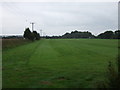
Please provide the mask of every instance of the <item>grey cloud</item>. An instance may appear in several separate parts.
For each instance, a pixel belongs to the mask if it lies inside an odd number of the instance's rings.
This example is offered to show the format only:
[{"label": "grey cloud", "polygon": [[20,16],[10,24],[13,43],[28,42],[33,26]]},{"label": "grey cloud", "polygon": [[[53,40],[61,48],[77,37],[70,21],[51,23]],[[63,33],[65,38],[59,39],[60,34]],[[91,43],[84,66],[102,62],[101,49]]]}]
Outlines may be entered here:
[{"label": "grey cloud", "polygon": [[[11,33],[22,34],[20,28],[21,27],[23,27],[26,26],[20,23],[25,23],[26,19],[28,22],[32,21],[36,22],[36,24],[35,28],[38,29],[42,28],[47,35],[60,35],[66,32],[66,31],[75,30],[73,29],[89,30],[95,34],[97,34],[101,31],[108,29],[117,29],[117,19],[118,14],[117,9],[117,3],[100,3],[96,2],[90,3],[51,3],[47,2],[49,3],[10,3],[4,4],[5,9],[2,9],[10,12],[7,12],[12,14],[11,17],[8,16],[10,15],[6,15],[6,17],[9,17],[9,18],[6,22],[6,18],[4,18],[5,22],[4,23],[6,27],[4,27],[5,32],[3,32],[7,34]],[[14,16],[15,16],[16,22],[12,22],[10,18],[12,17],[14,20]],[[11,28],[12,31],[8,31],[7,25]],[[14,26],[14,27],[10,27],[11,26],[7,23],[10,22],[11,22],[12,26]],[[16,24],[14,23],[19,23],[15,26],[14,25]],[[17,16],[19,18],[17,19],[16,20]],[[29,26],[28,24],[27,26]],[[4,14],[4,11],[3,12]]]}]

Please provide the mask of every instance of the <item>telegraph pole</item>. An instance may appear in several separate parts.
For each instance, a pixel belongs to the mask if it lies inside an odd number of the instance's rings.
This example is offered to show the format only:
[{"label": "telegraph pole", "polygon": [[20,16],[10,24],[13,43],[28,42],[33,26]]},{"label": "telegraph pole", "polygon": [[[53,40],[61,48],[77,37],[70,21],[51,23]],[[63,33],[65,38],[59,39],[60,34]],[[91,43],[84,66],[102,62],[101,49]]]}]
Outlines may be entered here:
[{"label": "telegraph pole", "polygon": [[32,32],[34,29],[34,24],[36,23],[32,22],[30,23],[32,26]]}]

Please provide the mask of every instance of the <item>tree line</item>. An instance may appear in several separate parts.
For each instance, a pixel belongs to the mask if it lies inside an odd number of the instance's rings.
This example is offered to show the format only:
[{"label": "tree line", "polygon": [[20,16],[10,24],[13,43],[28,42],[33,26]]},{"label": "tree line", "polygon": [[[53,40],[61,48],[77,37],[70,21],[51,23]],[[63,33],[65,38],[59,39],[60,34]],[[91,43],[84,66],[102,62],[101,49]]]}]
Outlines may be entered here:
[{"label": "tree line", "polygon": [[62,35],[62,38],[94,38],[96,36],[92,35],[92,33],[88,31],[84,32],[77,31],[73,31],[70,33],[64,33],[66,34]]},{"label": "tree line", "polygon": [[106,39],[120,39],[120,30],[117,30],[113,32],[114,31],[106,31],[102,33],[100,33],[100,34],[96,36],[92,34],[92,33],[88,31],[83,31],[85,32],[78,31],[76,30],[69,33],[65,33],[64,35],[60,36],[42,36],[41,38],[39,32],[38,34],[37,31],[35,31],[31,32],[29,28],[26,28],[24,32],[23,37],[21,36],[2,36],[3,39],[11,39],[12,37],[12,39],[16,38],[14,39],[18,38],[16,39],[23,38],[28,39],[34,41],[35,40],[39,40],[40,38],[53,39],[55,39],[64,38],[62,39],[67,38],[87,38],[91,39],[91,38]]},{"label": "tree line", "polygon": [[120,30],[117,30],[113,32],[114,31],[105,31],[104,33],[100,33],[100,34],[96,36],[91,33],[92,32],[86,31],[83,32],[79,31],[75,31],[77,30],[73,31],[70,33],[65,33],[64,35],[60,36],[45,36],[44,38],[50,39],[53,38],[53,39],[56,38],[54,39],[61,38],[92,38],[105,39],[120,39]]},{"label": "tree line", "polygon": [[98,35],[97,38],[106,39],[120,39],[120,30],[116,30],[115,32],[111,31],[105,31],[105,32]]}]

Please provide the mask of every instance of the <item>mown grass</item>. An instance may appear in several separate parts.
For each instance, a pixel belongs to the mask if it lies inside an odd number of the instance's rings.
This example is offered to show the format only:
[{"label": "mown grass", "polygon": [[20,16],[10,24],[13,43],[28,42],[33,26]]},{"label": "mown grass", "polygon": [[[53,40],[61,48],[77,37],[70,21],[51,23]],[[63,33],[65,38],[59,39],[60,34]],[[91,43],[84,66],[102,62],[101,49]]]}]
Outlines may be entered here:
[{"label": "mown grass", "polygon": [[40,40],[33,43],[23,45],[3,51],[3,55],[2,53],[3,59],[3,88],[95,88],[96,81],[101,81],[106,79],[106,72],[108,64],[108,61],[113,61],[111,62],[116,63],[116,59],[118,54],[118,40],[87,39],[47,39],[45,40]]}]

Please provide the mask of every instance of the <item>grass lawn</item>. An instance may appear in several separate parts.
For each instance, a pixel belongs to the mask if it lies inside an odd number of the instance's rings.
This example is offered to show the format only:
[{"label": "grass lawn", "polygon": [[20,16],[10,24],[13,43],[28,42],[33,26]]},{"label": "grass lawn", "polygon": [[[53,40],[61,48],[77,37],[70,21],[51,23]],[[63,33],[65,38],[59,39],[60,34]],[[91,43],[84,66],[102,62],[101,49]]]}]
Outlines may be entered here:
[{"label": "grass lawn", "polygon": [[115,63],[116,63],[117,53],[118,55],[118,40],[95,39],[94,39],[46,39],[42,40],[36,41],[35,42],[23,45],[17,46],[19,47],[10,48],[6,50],[3,50],[2,55],[3,69],[2,67],[3,73],[3,88],[95,88],[96,84],[97,81],[101,81],[105,80],[107,76],[106,73],[109,60]]}]

